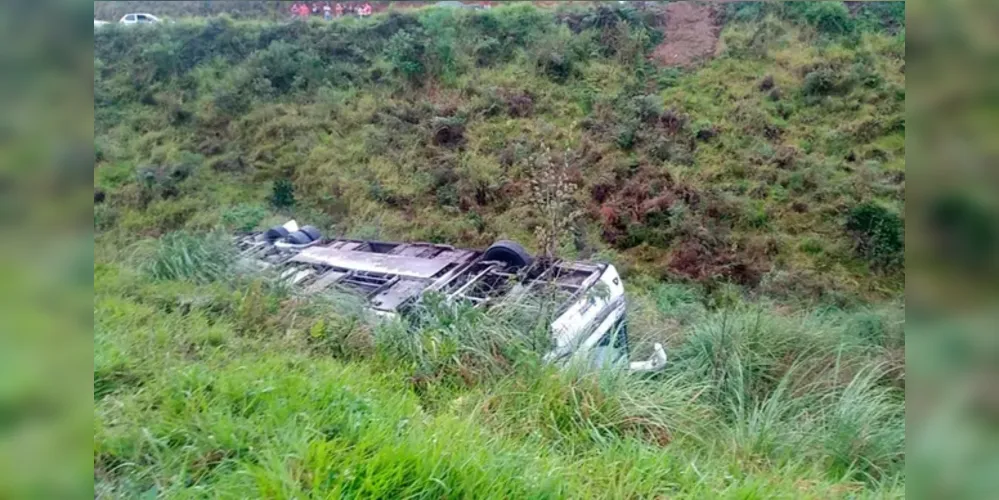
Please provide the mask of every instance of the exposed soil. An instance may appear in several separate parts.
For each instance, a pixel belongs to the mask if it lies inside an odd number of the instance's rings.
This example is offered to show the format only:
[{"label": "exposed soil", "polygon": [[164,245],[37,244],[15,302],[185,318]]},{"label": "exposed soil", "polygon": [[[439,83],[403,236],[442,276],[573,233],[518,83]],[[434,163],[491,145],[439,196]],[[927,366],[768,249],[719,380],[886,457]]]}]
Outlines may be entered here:
[{"label": "exposed soil", "polygon": [[665,8],[665,41],[653,52],[653,59],[665,66],[689,66],[702,59],[710,57],[714,54],[720,30],[713,5],[698,2],[680,1],[667,4]]}]

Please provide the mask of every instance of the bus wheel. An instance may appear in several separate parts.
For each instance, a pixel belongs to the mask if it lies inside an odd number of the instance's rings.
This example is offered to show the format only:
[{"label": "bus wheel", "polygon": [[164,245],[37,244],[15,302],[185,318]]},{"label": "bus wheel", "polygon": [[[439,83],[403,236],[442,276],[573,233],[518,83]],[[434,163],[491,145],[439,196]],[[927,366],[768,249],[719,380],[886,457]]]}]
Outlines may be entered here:
[{"label": "bus wheel", "polygon": [[487,249],[483,255],[482,260],[489,261],[497,261],[505,263],[514,268],[519,268],[529,266],[534,260],[527,251],[519,244],[515,242],[507,240],[501,240],[496,242]]}]

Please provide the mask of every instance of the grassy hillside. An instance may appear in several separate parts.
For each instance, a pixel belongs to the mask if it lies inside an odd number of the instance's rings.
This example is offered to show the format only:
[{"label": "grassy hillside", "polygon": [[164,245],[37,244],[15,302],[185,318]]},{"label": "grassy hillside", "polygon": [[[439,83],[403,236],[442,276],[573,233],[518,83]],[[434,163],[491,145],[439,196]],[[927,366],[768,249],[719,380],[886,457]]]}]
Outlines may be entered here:
[{"label": "grassy hillside", "polygon": [[[718,6],[720,37],[715,57],[688,68],[660,67],[649,57],[667,35],[662,11],[616,7],[550,11],[523,5],[476,12],[435,9],[341,21],[281,24],[215,19],[141,29],[104,28],[95,32],[95,481],[98,494],[132,496],[149,492],[173,495],[285,496],[331,493],[359,497],[418,497],[759,496],[901,495],[904,487],[904,344],[902,330],[904,159],[904,30],[898,5],[845,6],[825,3]],[[540,363],[537,329],[518,320],[430,305],[416,333],[395,325],[368,326],[349,302],[304,301],[259,278],[237,276],[228,265],[229,247],[211,230],[249,230],[295,216],[334,234],[484,247],[499,238],[517,239],[536,251],[544,205],[530,185],[553,167],[564,173],[575,219],[558,233],[562,256],[610,260],[625,272],[637,356],[654,340],[667,343],[672,362],[666,373],[650,379],[557,371]]]}]

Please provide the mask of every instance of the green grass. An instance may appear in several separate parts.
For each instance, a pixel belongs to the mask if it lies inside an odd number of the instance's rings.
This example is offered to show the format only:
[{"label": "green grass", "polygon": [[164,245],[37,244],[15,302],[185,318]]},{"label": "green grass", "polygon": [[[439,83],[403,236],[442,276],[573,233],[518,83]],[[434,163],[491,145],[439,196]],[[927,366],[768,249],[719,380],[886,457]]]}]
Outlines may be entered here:
[{"label": "green grass", "polygon": [[[435,10],[323,24],[195,19],[147,30],[105,29],[95,33],[95,186],[105,197],[95,208],[94,317],[94,483],[97,496],[433,498],[449,497],[570,498],[692,497],[755,498],[899,497],[904,495],[904,309],[901,303],[904,196],[904,31],[893,33],[896,9],[867,5],[853,18],[834,5],[742,4],[727,9],[718,56],[691,69],[657,68],[644,58],[664,36],[655,18],[627,7],[541,11],[522,4],[478,12]],[[482,247],[505,237],[532,247],[540,213],[530,188],[541,143],[566,156],[572,204],[582,215],[558,242],[561,256],[609,260],[621,270],[627,287],[633,358],[648,356],[653,342],[666,344],[671,362],[664,373],[647,377],[547,366],[544,314],[489,313],[428,300],[410,323],[370,323],[350,296],[301,299],[263,275],[243,274],[223,233],[264,228],[294,217],[334,235]]]},{"label": "green grass", "polygon": [[[299,216],[327,230],[359,236],[485,246],[500,238],[518,239],[533,247],[529,160],[543,142],[557,151],[569,150],[581,238],[565,246],[582,255],[616,253],[623,268],[675,279],[760,285],[770,275],[792,276],[813,300],[880,301],[899,292],[904,281],[899,267],[901,247],[883,246],[890,254],[872,253],[860,234],[847,227],[851,210],[874,203],[901,215],[904,195],[904,76],[904,35],[854,25],[847,34],[818,31],[813,24],[833,14],[772,7],[736,14],[722,32],[720,56],[693,70],[658,69],[641,58],[661,35],[654,18],[625,7],[552,13],[520,5],[480,13],[434,10],[340,22],[278,24],[224,19],[194,20],[148,30],[103,29],[95,35],[95,149],[100,152],[95,183],[107,196],[94,225],[111,239],[130,241],[179,229],[252,228],[277,215]],[[820,237],[829,244],[821,256],[802,248],[801,240]]]},{"label": "green grass", "polygon": [[[363,330],[374,346],[355,340],[334,353],[316,339],[316,316],[330,313],[276,294],[258,297],[227,285],[155,281],[113,264],[96,268],[94,461],[97,493],[110,496],[165,495],[279,496],[328,495],[354,497],[526,496],[543,497],[690,495],[826,496],[839,491],[901,494],[903,438],[901,391],[884,380],[875,360],[891,337],[885,316],[836,313],[834,318],[782,318],[758,311],[727,318],[711,313],[671,346],[673,366],[664,376],[645,380],[616,374],[556,369],[537,363],[538,350],[495,352],[488,359],[462,355],[504,335],[500,318],[466,318],[463,325],[445,311],[416,330],[413,344],[402,346],[392,327],[368,326],[326,316],[324,324]],[[445,346],[428,342],[446,324],[467,332],[449,355]],[[708,354],[705,337],[731,335],[730,354]],[[273,313],[265,317],[245,308],[246,303],[275,305]],[[803,339],[826,339],[802,347]],[[830,355],[837,363],[818,363]]]}]

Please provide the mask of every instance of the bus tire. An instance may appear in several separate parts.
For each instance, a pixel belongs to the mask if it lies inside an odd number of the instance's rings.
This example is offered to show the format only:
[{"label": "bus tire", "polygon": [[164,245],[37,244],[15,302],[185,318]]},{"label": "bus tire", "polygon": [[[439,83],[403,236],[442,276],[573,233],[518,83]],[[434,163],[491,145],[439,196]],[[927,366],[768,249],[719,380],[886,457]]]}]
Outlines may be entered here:
[{"label": "bus tire", "polygon": [[304,245],[312,242],[313,241],[308,234],[300,230],[290,233],[284,240],[291,244],[300,245]]},{"label": "bus tire", "polygon": [[276,226],[267,230],[264,234],[264,238],[270,243],[274,243],[274,242],[287,237],[289,235],[289,231],[285,228],[281,226]]},{"label": "bus tire", "polygon": [[511,267],[516,268],[529,267],[533,260],[529,253],[519,244],[513,241],[505,240],[500,240],[491,245],[483,254],[482,260],[487,261],[497,261],[505,263]]}]

